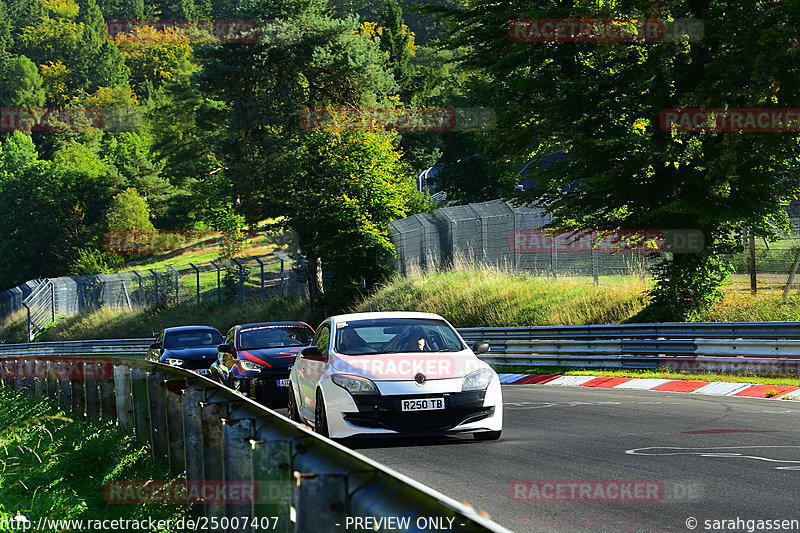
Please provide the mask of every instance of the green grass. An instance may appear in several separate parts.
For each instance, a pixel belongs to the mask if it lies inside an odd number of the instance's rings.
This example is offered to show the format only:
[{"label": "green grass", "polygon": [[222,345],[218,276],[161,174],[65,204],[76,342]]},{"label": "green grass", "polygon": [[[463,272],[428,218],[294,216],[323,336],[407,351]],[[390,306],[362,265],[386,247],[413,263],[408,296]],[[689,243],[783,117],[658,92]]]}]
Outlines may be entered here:
[{"label": "green grass", "polygon": [[97,420],[85,422],[71,420],[49,399],[37,399],[0,387],[0,492],[0,520],[8,520],[20,514],[35,523],[41,516],[56,519],[92,519],[109,518],[141,519],[150,516],[156,519],[177,519],[185,512],[187,506],[171,505],[109,504],[104,500],[103,486],[110,481],[135,480],[175,480],[165,469],[151,460],[148,448],[109,424]]},{"label": "green grass", "polygon": [[225,334],[230,327],[236,324],[267,321],[294,320],[310,321],[314,328],[317,324],[311,318],[307,299],[276,299],[266,300],[246,300],[244,304],[234,303],[225,303],[221,306],[209,303],[198,306],[192,303],[163,303],[153,307],[136,310],[132,312],[112,310],[107,308],[66,318],[37,339],[42,341],[118,338],[136,338],[153,337],[153,332],[168,327],[186,325],[212,325]]},{"label": "green grass", "polygon": [[508,365],[492,365],[498,373],[569,375],[600,376],[642,378],[651,378],[681,380],[712,381],[763,384],[786,386],[800,386],[800,377],[777,374],[747,373],[736,374],[732,373],[690,372],[670,370],[666,368],[648,370],[630,369],[611,369],[560,367],[528,367]]},{"label": "green grass", "polygon": [[456,327],[485,326],[562,325],[617,323],[633,315],[644,307],[645,284],[635,277],[602,278],[600,286],[593,285],[590,278],[561,278],[557,280],[485,267],[481,268],[461,268],[422,275],[397,276],[389,283],[355,306],[355,311],[403,310],[433,312],[442,315]]}]

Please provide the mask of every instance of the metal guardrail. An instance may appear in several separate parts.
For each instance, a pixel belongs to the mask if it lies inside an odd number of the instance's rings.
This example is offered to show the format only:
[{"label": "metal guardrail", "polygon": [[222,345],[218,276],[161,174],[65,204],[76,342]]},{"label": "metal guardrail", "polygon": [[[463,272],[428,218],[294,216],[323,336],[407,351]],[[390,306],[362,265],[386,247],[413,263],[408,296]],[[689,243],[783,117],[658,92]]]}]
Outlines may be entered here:
[{"label": "metal guardrail", "polygon": [[566,339],[600,339],[604,338],[631,339],[637,338],[652,339],[720,338],[727,339],[745,338],[750,339],[800,339],[800,322],[754,322],[752,323],[652,323],[609,325],[554,326],[462,328],[458,330],[464,338],[488,340],[501,339],[533,340],[549,338]]},{"label": "metal guardrail", "polygon": [[[57,400],[63,410],[79,418],[96,417],[115,422],[121,428],[132,431],[141,442],[150,443],[153,457],[177,473],[186,472],[187,482],[226,482],[253,483],[252,502],[193,504],[193,510],[208,517],[229,517],[229,531],[254,531],[243,524],[240,517],[279,517],[273,531],[292,532],[342,531],[347,517],[409,517],[412,523],[430,517],[453,519],[459,532],[509,532],[480,513],[355,452],[319,435],[279,414],[212,381],[185,370],[129,358],[24,357],[8,356],[0,357],[2,386]],[[389,525],[376,531],[390,531]]]},{"label": "metal guardrail", "polygon": [[138,338],[136,339],[110,339],[40,342],[17,344],[0,344],[0,357],[19,356],[88,356],[127,357],[134,356],[143,357],[147,354],[150,344],[154,342],[155,338]]},{"label": "metal guardrail", "polygon": [[561,366],[648,369],[667,367],[690,370],[725,371],[759,371],[800,375],[800,322],[764,322],[760,323],[675,323],[499,328],[463,328],[458,330],[467,341],[482,340],[489,342],[491,351],[481,357],[491,364],[529,367],[544,366]]}]

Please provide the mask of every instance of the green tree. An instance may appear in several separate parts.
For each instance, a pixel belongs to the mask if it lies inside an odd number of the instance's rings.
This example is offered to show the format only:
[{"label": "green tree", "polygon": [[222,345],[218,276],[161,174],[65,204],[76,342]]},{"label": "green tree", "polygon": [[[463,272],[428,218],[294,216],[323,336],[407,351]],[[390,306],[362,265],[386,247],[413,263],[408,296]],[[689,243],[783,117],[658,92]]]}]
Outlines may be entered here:
[{"label": "green tree", "polygon": [[[692,318],[718,296],[717,287],[729,270],[721,255],[739,248],[733,230],[746,224],[759,236],[769,236],[773,226],[787,227],[783,206],[800,193],[797,170],[800,159],[800,145],[796,134],[725,132],[685,133],[660,129],[659,114],[666,108],[796,108],[800,106],[800,50],[794,41],[800,21],[798,2],[741,2],[703,0],[665,5],[658,11],[650,11],[650,4],[633,1],[610,3],[592,0],[565,6],[538,0],[475,0],[467,8],[448,11],[456,29],[450,48],[465,47],[464,66],[486,76],[475,84],[473,94],[498,111],[498,132],[508,160],[540,156],[556,146],[569,152],[569,159],[537,177],[540,185],[524,198],[549,210],[557,219],[555,225],[565,229],[695,229],[705,235],[705,247],[701,252],[666,256],[658,269],[647,318],[680,320]],[[508,21],[533,14],[539,18],[618,18],[701,19],[706,25],[703,40],[653,43],[522,43],[509,39]]]},{"label": "green tree", "polygon": [[145,199],[137,193],[136,189],[132,188],[128,188],[114,196],[106,212],[105,217],[109,231],[120,231],[150,233],[155,232],[155,228],[151,222],[150,211],[149,207]]},{"label": "green tree", "polygon": [[35,108],[43,106],[45,101],[45,94],[42,87],[43,81],[35,64],[24,56],[10,56],[3,62],[2,54],[0,54],[0,102],[9,107],[24,107]]}]

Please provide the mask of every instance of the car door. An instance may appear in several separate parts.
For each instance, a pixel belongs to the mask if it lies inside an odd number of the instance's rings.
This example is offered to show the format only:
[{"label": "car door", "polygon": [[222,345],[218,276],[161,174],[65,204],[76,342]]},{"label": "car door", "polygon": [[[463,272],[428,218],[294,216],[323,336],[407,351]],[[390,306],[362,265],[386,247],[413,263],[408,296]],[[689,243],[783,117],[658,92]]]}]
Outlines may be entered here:
[{"label": "car door", "polygon": [[[301,403],[300,407],[304,414],[308,418],[312,418],[316,404],[316,386],[320,377],[324,373],[327,362],[309,360],[300,353],[297,360],[300,391]],[[312,343],[313,346],[319,347],[324,356],[328,356],[330,348],[330,341],[331,337],[330,328],[330,323],[324,323],[317,332]]]}]

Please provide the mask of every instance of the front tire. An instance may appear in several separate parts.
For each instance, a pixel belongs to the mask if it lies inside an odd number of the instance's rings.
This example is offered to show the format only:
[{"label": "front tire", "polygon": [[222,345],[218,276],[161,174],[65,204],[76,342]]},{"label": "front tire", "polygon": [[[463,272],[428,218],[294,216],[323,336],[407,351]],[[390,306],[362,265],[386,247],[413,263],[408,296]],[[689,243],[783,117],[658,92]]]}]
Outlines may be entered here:
[{"label": "front tire", "polygon": [[315,431],[321,435],[327,437],[329,436],[327,418],[324,401],[322,396],[322,392],[318,390],[316,395],[315,418]]},{"label": "front tire", "polygon": [[475,439],[481,441],[485,441],[498,440],[501,436],[502,430],[497,431],[487,431],[474,433],[473,435]]},{"label": "front tire", "polygon": [[290,383],[288,390],[288,398],[287,403],[288,417],[292,420],[299,423],[301,420],[295,398],[292,385]]}]

